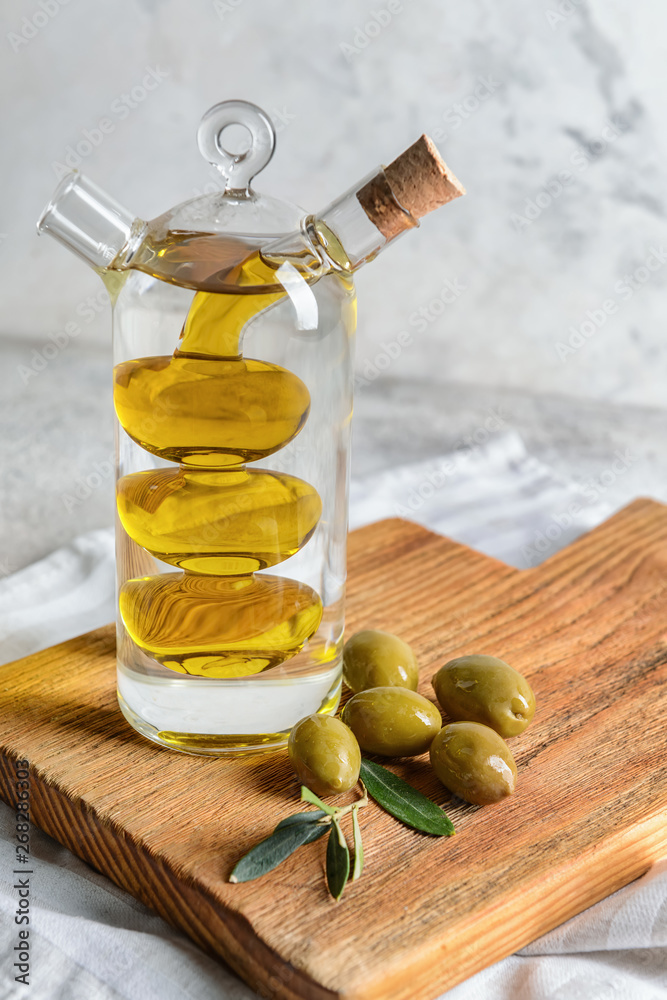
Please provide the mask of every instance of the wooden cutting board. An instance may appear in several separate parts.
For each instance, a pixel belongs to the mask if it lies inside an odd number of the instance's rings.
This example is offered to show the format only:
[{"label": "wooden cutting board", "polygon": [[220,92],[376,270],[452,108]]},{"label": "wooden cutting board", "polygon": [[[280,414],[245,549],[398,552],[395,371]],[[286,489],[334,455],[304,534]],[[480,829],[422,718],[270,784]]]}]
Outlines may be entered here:
[{"label": "wooden cutting board", "polygon": [[348,628],[379,627],[395,631],[414,645],[422,667],[422,692],[431,697],[430,676],[447,658],[472,651],[502,656],[531,679],[539,705],[532,727],[511,743],[520,770],[517,793],[498,805],[481,808],[451,803],[423,758],[395,765],[395,770],[448,809],[458,835],[437,840],[404,828],[373,803],[361,813],[367,868],[338,904],[328,898],[323,871],[325,840],[306,846],[270,875],[256,882],[232,886],[226,879],[238,858],[298,806],[298,788],[283,751],[244,759],[189,758],[154,746],[129,729],[116,707],[113,632],[108,627],[0,668],[1,797],[14,805],[14,760],[30,759],[33,822],[233,967],[264,996],[316,1000],[427,1000],[517,949],[638,876],[667,851],[667,722],[667,507],[641,499],[534,570],[518,571],[404,521],[385,521],[356,532],[350,537]]}]

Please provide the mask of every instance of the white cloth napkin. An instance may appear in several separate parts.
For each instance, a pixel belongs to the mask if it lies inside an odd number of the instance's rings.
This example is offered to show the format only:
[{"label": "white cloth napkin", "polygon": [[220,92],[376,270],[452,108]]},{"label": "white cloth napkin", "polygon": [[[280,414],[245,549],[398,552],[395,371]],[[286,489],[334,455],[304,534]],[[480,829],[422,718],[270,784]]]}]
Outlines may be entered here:
[{"label": "white cloth napkin", "polygon": [[[146,908],[37,829],[32,828],[31,967],[29,988],[14,980],[17,892],[13,887],[15,814],[0,802],[0,1000],[221,1000],[250,1000],[256,995],[223,966],[212,960]],[[609,507],[591,503],[579,488],[527,454],[519,437],[510,432],[490,440],[484,447],[398,468],[353,482],[350,510],[352,528],[388,516],[404,516],[521,568],[536,564],[609,515]],[[655,866],[642,878],[533,943],[530,947],[478,974],[444,995],[452,1000],[667,1000],[667,861]],[[0,581],[0,659],[5,662],[107,623],[114,618],[113,540],[110,528],[88,533],[34,565]]]},{"label": "white cloth napkin", "polygon": [[536,565],[609,516],[613,510],[594,494],[588,493],[574,482],[565,480],[542,462],[527,453],[521,437],[515,432],[508,432],[492,438],[483,446],[468,447],[438,458],[405,465],[353,481],[350,492],[350,529],[387,517],[404,517],[521,569]]}]

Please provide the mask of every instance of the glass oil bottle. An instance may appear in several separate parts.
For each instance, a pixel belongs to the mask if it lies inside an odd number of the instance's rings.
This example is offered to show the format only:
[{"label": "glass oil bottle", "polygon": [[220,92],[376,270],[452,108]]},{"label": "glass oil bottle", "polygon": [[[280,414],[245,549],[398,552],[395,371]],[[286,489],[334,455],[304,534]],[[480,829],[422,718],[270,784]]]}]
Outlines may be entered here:
[{"label": "glass oil bottle", "polygon": [[[113,303],[114,403],[117,422],[117,671],[119,705],[130,725],[154,742],[183,752],[206,754],[254,752],[283,744],[295,722],[307,714],[335,712],[340,695],[346,561],[347,495],[356,301],[352,273],[427,212],[464,192],[426,137],[315,216],[254,191],[250,182],[272,157],[275,137],[269,118],[256,106],[235,100],[214,106],[204,117],[197,135],[201,152],[225,177],[225,191],[188,201],[146,224],[76,172],[62,180],[37,228],[54,236],[98,270]],[[244,125],[251,139],[247,151],[233,156],[224,148],[224,131],[231,123]]]}]

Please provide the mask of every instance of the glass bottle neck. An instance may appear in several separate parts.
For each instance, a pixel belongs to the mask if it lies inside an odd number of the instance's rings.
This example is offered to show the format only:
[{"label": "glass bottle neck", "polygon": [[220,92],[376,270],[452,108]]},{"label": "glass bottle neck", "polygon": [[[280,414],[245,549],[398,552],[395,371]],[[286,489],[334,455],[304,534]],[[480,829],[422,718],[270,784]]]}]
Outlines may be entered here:
[{"label": "glass bottle neck", "polygon": [[272,242],[261,251],[261,256],[275,267],[287,260],[295,264],[301,273],[314,279],[330,271],[353,273],[366,263],[374,259],[385,247],[405,231],[418,227],[420,223],[396,200],[383,168],[379,168],[318,213],[306,216],[302,219],[300,232]]},{"label": "glass bottle neck", "polygon": [[86,177],[74,171],[63,178],[38,222],[38,232],[51,235],[97,270],[128,265],[136,249],[142,242],[147,226],[142,220],[137,219],[114,199]]},{"label": "glass bottle neck", "polygon": [[[332,269],[353,272],[378,255],[387,245],[404,232],[419,226],[419,221],[400,205],[393,193],[382,168],[378,168],[316,215],[306,217],[303,228],[319,253],[324,255]],[[385,210],[388,206],[394,221],[391,227],[384,226],[384,233],[380,227],[383,223],[378,206],[374,202],[372,192],[381,186]]]},{"label": "glass bottle neck", "polygon": [[[311,281],[331,271],[350,274],[375,257],[391,242],[405,231],[417,227],[420,223],[398,202],[383,168],[379,168],[361,182],[351,188],[320,212],[303,217],[300,230],[286,237],[272,240],[260,251],[262,258],[274,268],[289,263]],[[141,266],[141,251],[150,235],[150,225],[133,216],[113,199],[86,178],[73,172],[58,188],[38,224],[38,231],[49,233],[99,271],[120,271]],[[220,241],[230,240],[221,232]],[[217,234],[210,234],[213,246]],[[165,277],[161,271],[154,276]],[[167,280],[175,280],[173,273]]]}]

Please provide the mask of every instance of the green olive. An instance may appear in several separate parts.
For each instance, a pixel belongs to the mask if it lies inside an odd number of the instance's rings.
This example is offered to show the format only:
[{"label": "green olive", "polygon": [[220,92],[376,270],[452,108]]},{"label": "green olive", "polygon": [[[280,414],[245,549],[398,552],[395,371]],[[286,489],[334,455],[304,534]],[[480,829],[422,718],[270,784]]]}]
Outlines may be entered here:
[{"label": "green olive", "polygon": [[417,690],[419,675],[418,664],[414,653],[409,645],[393,634],[379,630],[366,630],[355,633],[345,644],[343,654],[343,677],[347,686],[356,693],[366,689],[382,686],[395,686]]},{"label": "green olive", "polygon": [[351,730],[338,719],[331,716],[314,714],[299,721],[291,731],[288,741],[288,753],[292,766],[300,781],[319,796],[338,794],[351,790],[358,781],[361,762],[361,756],[359,746]]},{"label": "green olive", "polygon": [[341,717],[350,728],[365,752],[387,756],[413,756],[426,752],[442,724],[440,712],[434,704],[413,690],[393,686],[382,686],[356,693],[346,704]]},{"label": "green olive", "polygon": [[530,724],[535,712],[535,696],[529,683],[520,673],[500,659],[485,655],[468,655],[451,660],[441,667],[431,680],[440,705],[452,720],[474,721],[490,727],[504,738],[518,735]]},{"label": "green olive", "polygon": [[444,727],[433,740],[430,751],[431,764],[438,778],[451,792],[470,803],[482,805],[494,803],[512,794],[515,789],[517,774],[516,764],[509,748],[502,738],[491,728],[474,722],[455,722]]}]

